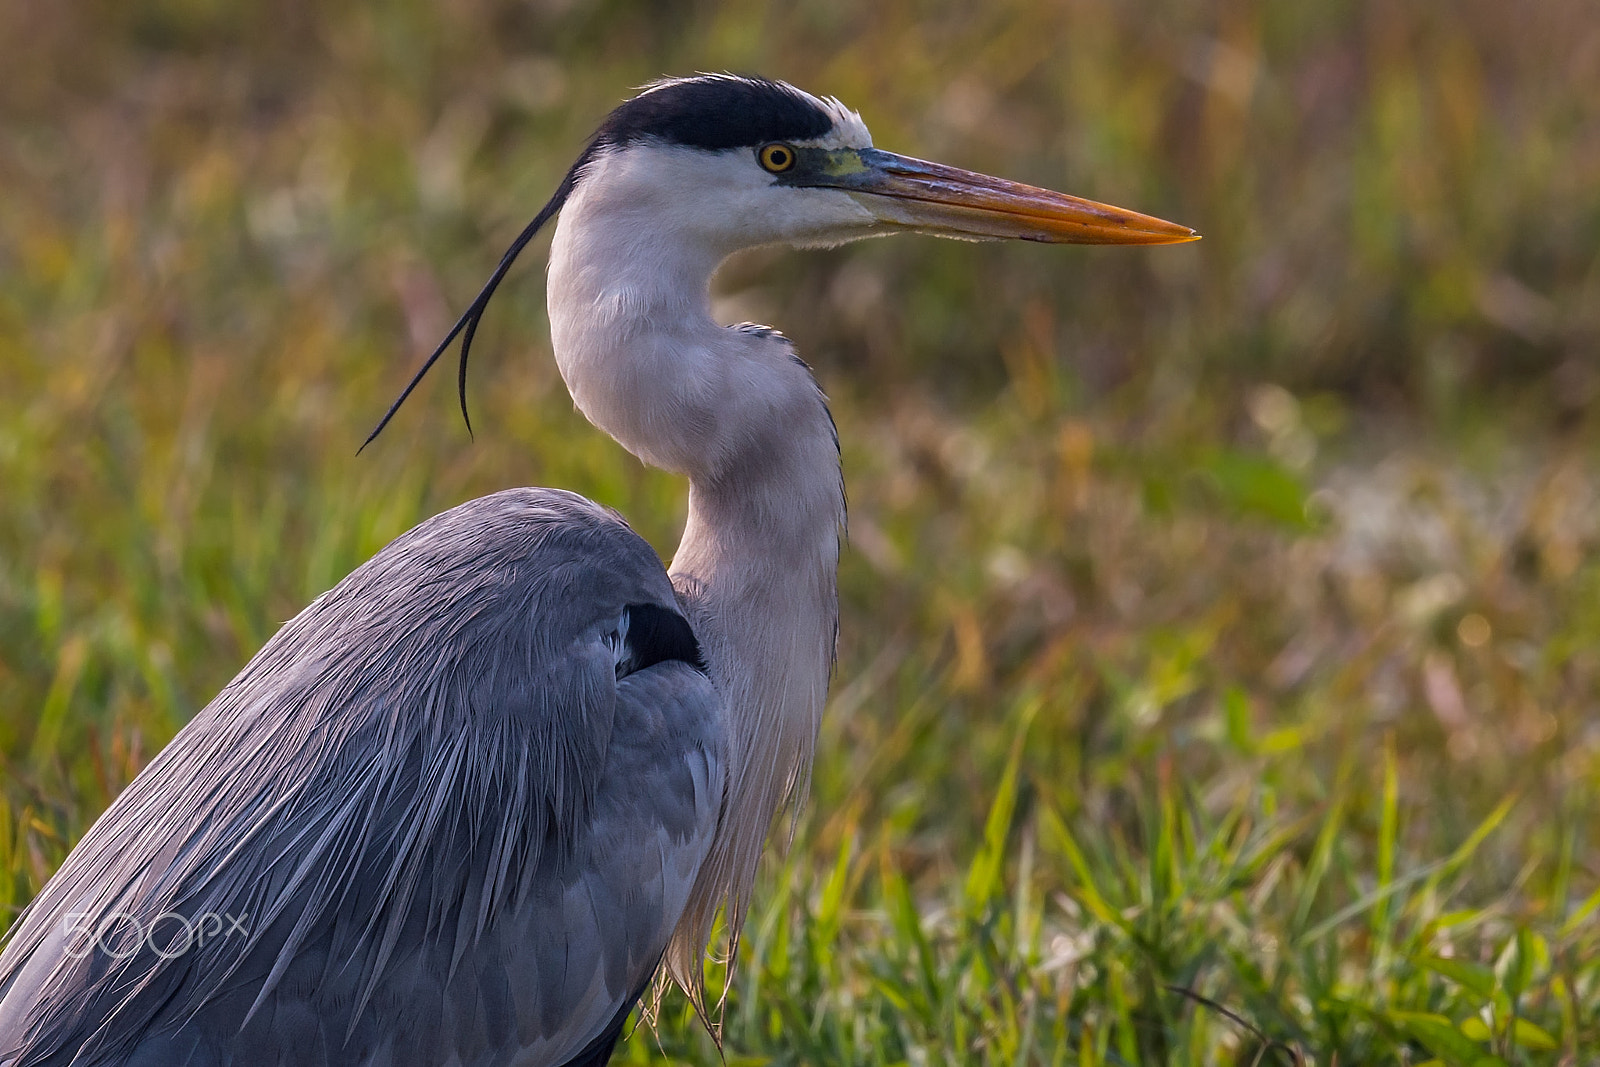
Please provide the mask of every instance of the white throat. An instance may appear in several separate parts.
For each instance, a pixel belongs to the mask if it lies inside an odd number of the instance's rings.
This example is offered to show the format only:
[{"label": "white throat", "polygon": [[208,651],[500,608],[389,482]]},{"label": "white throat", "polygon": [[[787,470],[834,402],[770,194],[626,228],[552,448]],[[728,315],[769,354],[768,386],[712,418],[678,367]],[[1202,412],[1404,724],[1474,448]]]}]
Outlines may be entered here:
[{"label": "white throat", "polygon": [[[675,977],[695,996],[700,986],[700,963],[717,908],[726,902],[731,929],[737,933],[744,917],[764,840],[783,799],[807,778],[832,663],[837,620],[836,571],[844,505],[837,441],[821,392],[786,340],[771,330],[719,325],[710,315],[708,285],[717,264],[747,242],[725,229],[708,231],[696,205],[675,202],[661,191],[687,187],[653,169],[630,181],[633,151],[598,159],[605,180],[580,181],[561,213],[549,258],[549,309],[555,357],[576,404],[591,421],[648,464],[689,475],[690,491],[687,527],[669,570],[727,707],[731,771],[721,826],[666,959]],[[667,165],[696,166],[694,154],[662,153]]]}]

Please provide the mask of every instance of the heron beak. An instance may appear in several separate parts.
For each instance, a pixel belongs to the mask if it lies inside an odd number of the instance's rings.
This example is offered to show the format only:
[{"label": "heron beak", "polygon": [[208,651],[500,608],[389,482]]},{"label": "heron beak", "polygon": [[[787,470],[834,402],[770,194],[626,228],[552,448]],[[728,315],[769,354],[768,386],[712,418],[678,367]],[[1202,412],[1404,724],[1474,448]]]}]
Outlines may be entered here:
[{"label": "heron beak", "polygon": [[1050,243],[1155,245],[1192,242],[1201,238],[1193,229],[1143,214],[975,172],[868,148],[834,150],[802,149],[792,184],[836,188],[854,193],[884,224],[940,235],[970,239],[1019,239]]}]

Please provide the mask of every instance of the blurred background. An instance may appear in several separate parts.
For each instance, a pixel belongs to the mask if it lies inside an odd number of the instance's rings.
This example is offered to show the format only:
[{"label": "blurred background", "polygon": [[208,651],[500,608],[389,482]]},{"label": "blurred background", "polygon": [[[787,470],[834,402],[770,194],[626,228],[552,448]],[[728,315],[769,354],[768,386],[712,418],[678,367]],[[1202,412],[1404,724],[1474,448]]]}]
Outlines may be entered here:
[{"label": "blurred background", "polygon": [[[1455,950],[1491,961],[1516,930],[1543,930],[1545,999],[1526,1009],[1564,1050],[1598,1037],[1590,1001],[1559,963],[1593,957],[1583,906],[1600,882],[1600,20],[1591,1],[0,2],[0,904],[26,901],[122,785],[284,620],[420,517],[515,484],[563,485],[618,508],[670,556],[683,515],[683,485],[640,467],[573,412],[547,351],[539,239],[510,277],[478,335],[470,395],[478,438],[470,441],[438,373],[362,457],[356,447],[602,119],[634,87],[662,74],[730,69],[782,78],[857,107],[884,148],[1041,184],[1193,225],[1199,244],[1147,250],[968,245],[908,237],[817,253],[759,250],[731,262],[715,291],[725,319],[773,322],[793,338],[835,401],[852,508],[834,696],[810,807],[774,900],[814,925],[818,899],[853,907],[864,975],[846,950],[813,962],[823,989],[882,990],[899,967],[871,947],[904,887],[936,949],[954,936],[939,903],[988,840],[1007,892],[1032,886],[1018,981],[1055,992],[1062,1034],[1228,1027],[1163,998],[1163,980],[1251,997],[1253,1015],[1314,1050],[1438,1049],[1407,1026],[1325,1004],[1401,1002],[1406,981],[1375,946],[1409,921],[1420,953],[1443,913],[1475,915]],[[1097,913],[1083,892],[1101,846],[1108,870],[1159,858],[1167,808],[1192,813],[1191,859],[1205,854],[1207,818],[1272,836],[1257,864],[1183,898],[1237,907],[1244,928],[1283,920],[1278,954],[1170,899],[1191,955],[1143,941]],[[1356,994],[1330,976],[1313,1008],[1288,946],[1310,931],[1360,965]],[[1374,887],[1455,856],[1415,913]],[[1077,999],[1126,973],[1096,1031]],[[771,1027],[731,1031],[736,1048],[779,1042]],[[1010,765],[1021,785],[1013,806],[991,805]],[[1039,827],[1089,828],[1071,849]]]}]

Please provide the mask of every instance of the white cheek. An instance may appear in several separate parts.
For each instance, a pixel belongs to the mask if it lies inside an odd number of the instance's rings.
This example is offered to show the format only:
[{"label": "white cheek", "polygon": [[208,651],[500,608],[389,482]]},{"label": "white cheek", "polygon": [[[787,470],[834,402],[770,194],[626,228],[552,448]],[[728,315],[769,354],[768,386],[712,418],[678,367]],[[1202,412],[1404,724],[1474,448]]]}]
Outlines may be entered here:
[{"label": "white cheek", "polygon": [[859,236],[868,236],[877,229],[878,221],[874,213],[848,193],[840,190],[794,190],[796,196],[794,225],[785,238],[793,243],[810,246],[835,244]]},{"label": "white cheek", "polygon": [[744,200],[740,212],[741,243],[768,243],[781,242],[807,246],[823,243],[837,243],[855,236],[866,236],[875,223],[874,215],[847,193],[839,190],[798,188],[770,183]]}]

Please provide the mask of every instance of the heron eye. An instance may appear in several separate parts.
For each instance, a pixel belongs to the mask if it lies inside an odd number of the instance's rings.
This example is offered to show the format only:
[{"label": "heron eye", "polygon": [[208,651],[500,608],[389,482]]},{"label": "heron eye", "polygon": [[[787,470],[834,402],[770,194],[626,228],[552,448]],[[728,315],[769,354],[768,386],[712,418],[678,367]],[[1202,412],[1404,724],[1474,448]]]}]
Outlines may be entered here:
[{"label": "heron eye", "polygon": [[762,147],[758,153],[758,159],[763,168],[773,173],[779,173],[789,170],[794,166],[796,159],[795,149],[787,144],[773,143]]}]

